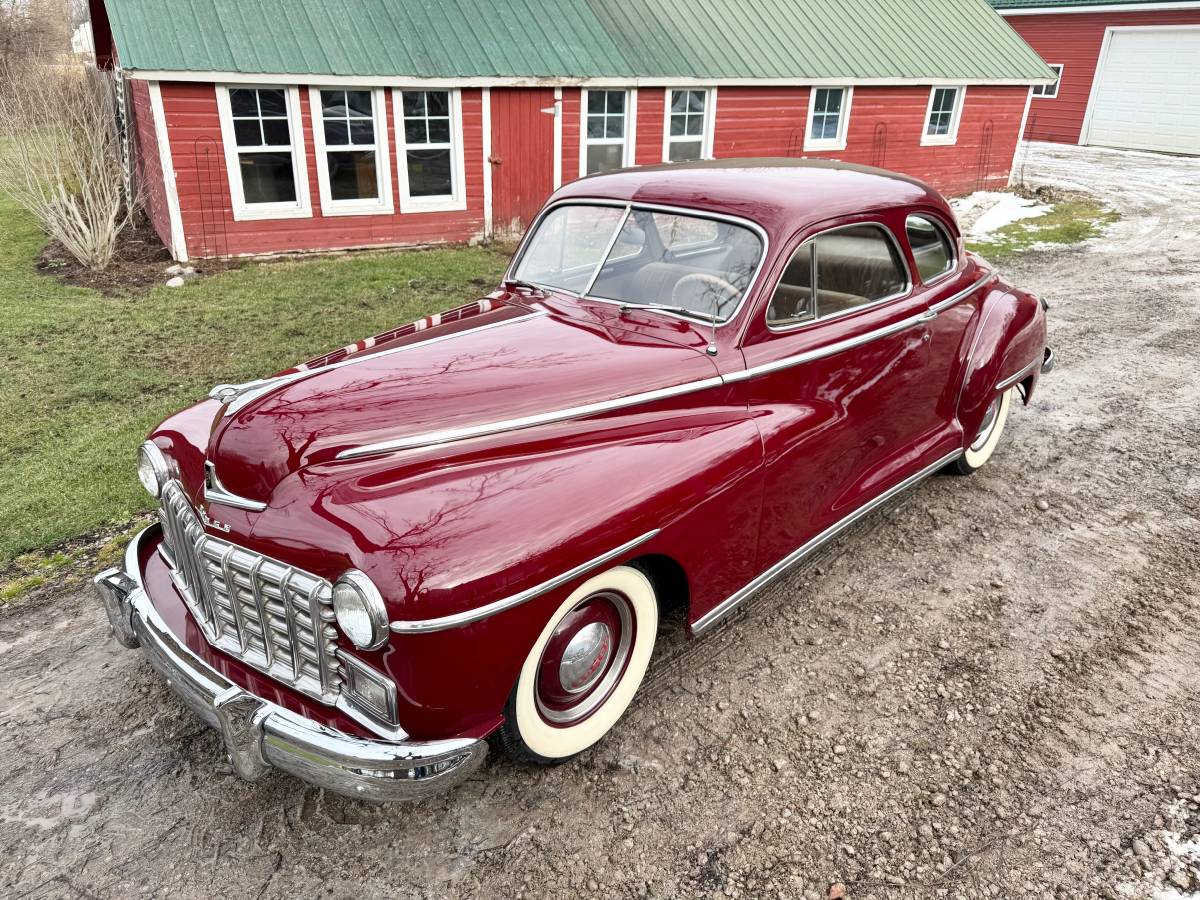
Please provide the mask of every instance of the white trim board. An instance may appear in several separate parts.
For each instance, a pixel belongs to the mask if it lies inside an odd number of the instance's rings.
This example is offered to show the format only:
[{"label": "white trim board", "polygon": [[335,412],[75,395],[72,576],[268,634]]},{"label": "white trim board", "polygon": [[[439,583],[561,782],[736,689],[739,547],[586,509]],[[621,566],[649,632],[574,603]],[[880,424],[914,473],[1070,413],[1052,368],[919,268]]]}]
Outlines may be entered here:
[{"label": "white trim board", "polygon": [[1030,86],[1020,124],[1013,156],[1010,166],[1009,177],[1008,182],[1011,187],[1015,182],[1017,167],[1017,160],[1021,150],[1022,146],[1026,139],[1024,135],[1033,98],[1033,88]]},{"label": "white trim board", "polygon": [[1031,15],[1098,13],[1179,10],[1200,9],[1200,0],[1176,0],[1176,2],[1136,3],[1063,7],[1038,7],[996,10],[1001,16],[1008,17]]},{"label": "white trim board", "polygon": [[159,152],[159,159],[168,211],[170,231],[170,248],[173,258],[180,262],[188,262],[188,256],[175,173],[165,117],[160,84],[156,81],[148,85],[152,115]]},{"label": "white trim board", "polygon": [[404,87],[413,89],[515,87],[637,88],[739,86],[761,87],[770,86],[944,86],[965,85],[1020,86],[1052,82],[1045,78],[842,77],[744,78],[645,77],[603,78],[512,76],[477,76],[446,78],[427,78],[397,75],[336,76],[316,73],[252,73],[157,70],[125,70],[128,77],[141,80],[239,84],[244,85],[307,85],[317,83],[327,86],[384,87]]}]

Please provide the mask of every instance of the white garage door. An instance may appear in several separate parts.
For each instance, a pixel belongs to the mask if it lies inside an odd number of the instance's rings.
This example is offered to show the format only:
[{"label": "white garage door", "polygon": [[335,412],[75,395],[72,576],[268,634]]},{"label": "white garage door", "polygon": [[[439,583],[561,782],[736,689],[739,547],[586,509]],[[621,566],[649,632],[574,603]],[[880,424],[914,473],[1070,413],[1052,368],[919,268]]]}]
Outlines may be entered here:
[{"label": "white garage door", "polygon": [[1200,154],[1200,26],[1174,29],[1143,28],[1112,31],[1107,50],[1100,62],[1088,126],[1085,130],[1084,143],[1106,146],[1194,154]]}]

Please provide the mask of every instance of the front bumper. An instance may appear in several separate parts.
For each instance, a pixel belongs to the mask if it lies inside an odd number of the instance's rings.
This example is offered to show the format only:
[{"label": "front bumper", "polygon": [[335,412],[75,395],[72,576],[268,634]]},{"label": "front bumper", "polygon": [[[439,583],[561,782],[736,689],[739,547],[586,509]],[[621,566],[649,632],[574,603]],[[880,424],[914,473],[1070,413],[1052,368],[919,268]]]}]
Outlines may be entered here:
[{"label": "front bumper", "polygon": [[365,739],[337,731],[244,690],[195,655],[166,625],[152,603],[140,578],[141,543],[157,534],[157,524],[141,532],[130,544],[122,567],[105,570],[94,579],[116,637],[123,646],[142,649],[150,663],[185,704],[222,735],[231,763],[239,776],[254,781],[272,768],[288,772],[314,785],[351,797],[381,801],[414,799],[443,789],[467,776],[485,760],[487,743],[475,737],[432,741]]}]

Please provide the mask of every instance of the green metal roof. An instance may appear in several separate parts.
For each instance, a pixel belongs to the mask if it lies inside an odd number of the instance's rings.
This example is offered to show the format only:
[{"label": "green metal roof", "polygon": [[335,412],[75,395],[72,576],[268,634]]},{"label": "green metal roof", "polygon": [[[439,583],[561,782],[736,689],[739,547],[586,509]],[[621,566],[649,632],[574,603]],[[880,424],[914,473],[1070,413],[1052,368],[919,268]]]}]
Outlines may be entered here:
[{"label": "green metal roof", "polygon": [[1163,4],[1167,0],[989,0],[992,6],[998,10],[1009,10],[1035,8],[1044,9],[1054,9],[1061,8],[1065,11],[1070,11],[1070,7],[1087,7],[1117,5],[1142,5],[1151,6]]},{"label": "green metal roof", "polygon": [[344,76],[403,76],[427,78],[678,78],[771,80],[837,78],[1037,81],[1055,76],[984,0],[105,0],[121,64],[126,70]]}]

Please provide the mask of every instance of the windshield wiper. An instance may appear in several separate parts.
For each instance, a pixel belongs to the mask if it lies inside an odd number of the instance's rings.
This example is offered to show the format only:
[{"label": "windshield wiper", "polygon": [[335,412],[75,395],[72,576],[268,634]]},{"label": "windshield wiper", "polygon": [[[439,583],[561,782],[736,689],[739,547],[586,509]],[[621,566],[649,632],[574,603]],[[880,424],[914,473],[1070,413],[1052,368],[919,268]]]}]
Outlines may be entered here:
[{"label": "windshield wiper", "polygon": [[653,303],[621,302],[619,308],[622,313],[628,310],[656,310],[674,313],[690,317],[695,317],[707,322],[718,322],[717,317],[685,307]]},{"label": "windshield wiper", "polygon": [[541,294],[545,294],[545,289],[537,285],[530,282],[518,279],[504,279],[501,284],[502,287],[508,287],[523,288]]}]

